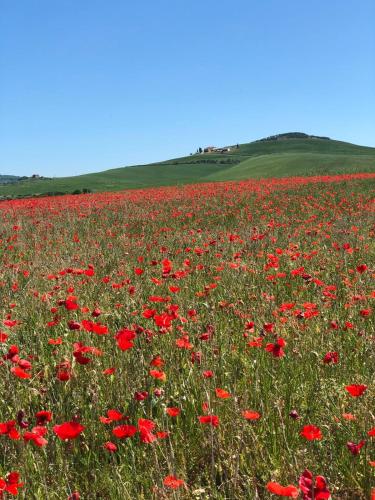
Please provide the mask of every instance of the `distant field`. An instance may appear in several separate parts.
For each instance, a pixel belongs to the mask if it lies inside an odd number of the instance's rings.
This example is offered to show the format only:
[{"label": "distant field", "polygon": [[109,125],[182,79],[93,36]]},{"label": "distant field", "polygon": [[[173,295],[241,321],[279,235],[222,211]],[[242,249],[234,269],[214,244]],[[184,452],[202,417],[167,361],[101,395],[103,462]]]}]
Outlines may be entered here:
[{"label": "distant field", "polygon": [[216,173],[209,176],[208,180],[240,180],[250,178],[273,177],[296,176],[336,174],[360,172],[371,172],[375,170],[375,157],[368,155],[321,154],[317,153],[286,153],[276,154],[271,154],[248,158],[239,164]]},{"label": "distant field", "polygon": [[139,188],[187,184],[211,181],[240,180],[250,178],[260,178],[351,173],[375,171],[375,148],[360,146],[333,140],[309,139],[288,139],[256,142],[241,144],[238,148],[234,147],[229,153],[194,155],[153,164],[107,170],[102,172],[70,177],[64,177],[52,179],[30,179],[11,185],[0,186],[0,196],[9,197],[40,195],[51,193],[71,193],[77,190],[87,189],[94,192],[107,191],[116,191],[131,188]]}]

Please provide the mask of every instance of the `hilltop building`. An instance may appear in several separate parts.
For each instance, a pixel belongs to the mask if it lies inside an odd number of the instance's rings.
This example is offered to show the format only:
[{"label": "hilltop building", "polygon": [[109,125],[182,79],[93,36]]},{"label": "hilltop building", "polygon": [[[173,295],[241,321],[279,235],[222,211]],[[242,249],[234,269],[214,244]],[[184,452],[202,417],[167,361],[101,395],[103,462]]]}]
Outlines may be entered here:
[{"label": "hilltop building", "polygon": [[208,146],[204,148],[203,152],[206,153],[216,152],[217,153],[222,153],[231,151],[231,148],[229,147],[224,147],[220,148],[213,146]]}]

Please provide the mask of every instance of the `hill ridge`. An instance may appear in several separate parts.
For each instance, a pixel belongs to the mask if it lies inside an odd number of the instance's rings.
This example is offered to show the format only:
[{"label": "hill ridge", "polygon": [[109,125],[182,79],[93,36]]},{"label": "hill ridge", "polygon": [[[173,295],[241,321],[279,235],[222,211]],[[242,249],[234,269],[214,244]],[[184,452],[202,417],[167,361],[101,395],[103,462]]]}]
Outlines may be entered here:
[{"label": "hill ridge", "polygon": [[250,178],[302,176],[365,172],[375,172],[375,148],[297,132],[289,132],[250,142],[219,149],[219,151],[199,152],[186,156],[148,164],[114,168],[95,173],[49,179],[37,178],[22,180],[16,183],[0,186],[0,199],[23,197],[86,192],[113,191],[125,189],[187,184],[211,181],[240,180]]}]

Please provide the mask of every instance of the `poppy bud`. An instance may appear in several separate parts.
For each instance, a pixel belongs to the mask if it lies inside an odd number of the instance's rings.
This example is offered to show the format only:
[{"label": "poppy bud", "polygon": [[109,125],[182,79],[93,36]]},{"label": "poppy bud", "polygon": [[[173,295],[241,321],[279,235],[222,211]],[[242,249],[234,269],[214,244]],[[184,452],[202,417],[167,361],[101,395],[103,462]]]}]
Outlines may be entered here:
[{"label": "poppy bud", "polygon": [[72,320],[68,322],[68,326],[70,330],[79,330],[81,327],[80,323]]},{"label": "poppy bud", "polygon": [[134,397],[134,399],[138,401],[142,401],[148,398],[148,393],[147,391],[143,391],[141,392],[135,392]]},{"label": "poppy bud", "polygon": [[290,417],[295,420],[299,419],[300,417],[298,413],[294,408],[289,414]]},{"label": "poppy bud", "polygon": [[26,421],[28,420],[24,420],[25,414],[26,413],[22,410],[20,410],[17,414],[17,422],[19,426],[23,429],[26,429],[29,425],[30,424]]},{"label": "poppy bud", "polygon": [[201,364],[202,357],[202,353],[198,351],[196,352],[192,352],[191,355],[191,362],[194,364]]}]

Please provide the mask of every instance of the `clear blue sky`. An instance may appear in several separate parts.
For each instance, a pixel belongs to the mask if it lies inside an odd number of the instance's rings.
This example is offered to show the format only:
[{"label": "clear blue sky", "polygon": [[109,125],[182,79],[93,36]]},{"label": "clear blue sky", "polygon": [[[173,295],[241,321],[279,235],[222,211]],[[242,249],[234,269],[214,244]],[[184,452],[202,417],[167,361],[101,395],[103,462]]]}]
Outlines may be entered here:
[{"label": "clear blue sky", "polygon": [[0,43],[0,174],[63,176],[102,170],[119,166],[151,162],[189,154],[199,146],[246,142],[276,133],[299,130],[375,147],[375,0],[187,0],[105,0],[1,0]]}]

